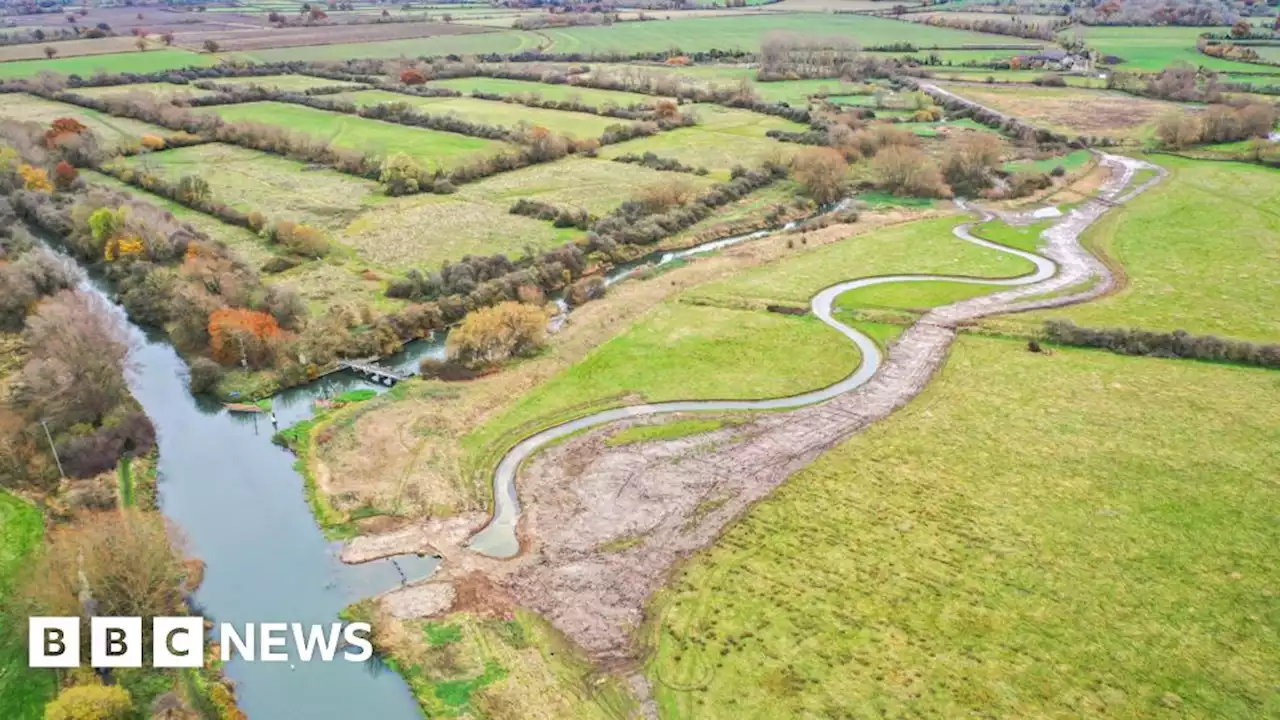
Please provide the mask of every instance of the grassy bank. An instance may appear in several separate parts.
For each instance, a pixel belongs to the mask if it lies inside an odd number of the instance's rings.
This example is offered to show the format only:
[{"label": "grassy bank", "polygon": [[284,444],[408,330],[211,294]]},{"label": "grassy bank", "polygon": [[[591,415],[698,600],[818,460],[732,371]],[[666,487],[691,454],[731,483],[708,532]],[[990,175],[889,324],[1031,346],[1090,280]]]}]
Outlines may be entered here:
[{"label": "grassy bank", "polygon": [[1013,341],[962,337],[942,374],[912,405],[824,456],[757,507],[713,548],[694,559],[653,608],[651,679],[664,717],[735,717],[763,711],[774,717],[920,714],[954,716],[1262,717],[1280,712],[1271,671],[1280,661],[1274,619],[1276,486],[1280,459],[1265,450],[1280,443],[1280,387],[1274,372],[1074,350],[1035,356]]},{"label": "grassy bank", "polygon": [[16,575],[43,542],[44,524],[40,511],[24,500],[0,490],[0,625],[4,626],[0,638],[0,716],[10,720],[38,720],[44,717],[43,706],[53,696],[57,687],[53,671],[28,669],[25,641],[25,625],[19,618],[9,616],[6,608]]}]

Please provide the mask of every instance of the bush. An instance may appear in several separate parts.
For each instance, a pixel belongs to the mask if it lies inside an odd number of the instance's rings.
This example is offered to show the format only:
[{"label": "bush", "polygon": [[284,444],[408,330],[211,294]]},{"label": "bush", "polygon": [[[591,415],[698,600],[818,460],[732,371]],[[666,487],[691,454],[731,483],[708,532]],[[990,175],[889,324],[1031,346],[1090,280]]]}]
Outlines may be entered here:
[{"label": "bush", "polygon": [[1022,197],[1052,186],[1052,181],[1048,174],[1026,170],[1017,172],[1010,178],[1010,192],[1013,197]]},{"label": "bush", "polygon": [[66,688],[52,701],[45,707],[45,720],[128,720],[132,718],[134,709],[132,699],[128,691],[118,686],[92,685],[82,685]]},{"label": "bush", "polygon": [[449,335],[447,345],[448,359],[470,369],[491,367],[513,357],[528,354],[545,343],[547,318],[542,309],[515,302],[504,302],[492,307],[478,310],[468,315],[462,324]]},{"label": "bush", "polygon": [[949,193],[943,184],[941,173],[924,152],[912,147],[893,145],[880,150],[873,159],[872,164],[882,187],[893,194],[903,196],[934,197],[946,197]]},{"label": "bush", "polygon": [[223,376],[223,367],[216,362],[208,358],[200,357],[194,357],[189,365],[189,389],[194,394],[210,394],[215,391]]}]

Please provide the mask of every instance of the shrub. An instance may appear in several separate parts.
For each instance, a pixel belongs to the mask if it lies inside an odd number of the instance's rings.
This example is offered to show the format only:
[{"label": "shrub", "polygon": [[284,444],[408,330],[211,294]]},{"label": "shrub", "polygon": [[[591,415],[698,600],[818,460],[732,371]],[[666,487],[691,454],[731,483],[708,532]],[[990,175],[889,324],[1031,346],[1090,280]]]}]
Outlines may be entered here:
[{"label": "shrub", "polygon": [[60,692],[58,696],[45,707],[45,720],[127,720],[133,716],[134,706],[129,692],[120,686],[94,685],[71,686]]},{"label": "shrub", "polygon": [[205,394],[212,393],[217,387],[223,376],[223,367],[216,362],[210,359],[202,357],[194,357],[189,365],[189,389],[194,394]]},{"label": "shrub", "polygon": [[1022,197],[1052,186],[1052,180],[1047,174],[1030,170],[1015,172],[1009,181],[1011,196],[1016,197]]},{"label": "shrub", "polygon": [[912,147],[894,145],[880,150],[873,159],[872,164],[881,185],[886,190],[896,195],[927,197],[945,197],[948,193],[938,169],[922,151]]},{"label": "shrub", "polygon": [[280,336],[281,330],[276,320],[269,314],[241,308],[222,308],[209,315],[208,330],[213,358],[225,365],[241,363],[250,368],[259,368],[269,364],[272,350],[271,342]]},{"label": "shrub", "polygon": [[424,73],[419,70],[412,68],[408,68],[400,72],[399,78],[401,83],[408,85],[421,85],[426,83],[427,79]]},{"label": "shrub", "polygon": [[470,369],[491,367],[513,357],[528,354],[545,343],[547,317],[542,309],[515,302],[504,302],[495,306],[478,310],[468,315],[462,324],[449,335],[447,345],[448,359]]},{"label": "shrub", "polygon": [[808,195],[820,203],[829,203],[839,199],[845,192],[848,182],[848,166],[840,152],[830,148],[810,148],[799,153],[792,162],[794,176]]},{"label": "shrub", "polygon": [[74,166],[64,160],[58,163],[55,167],[54,174],[54,184],[60,190],[65,191],[71,189],[78,177],[78,172]]}]

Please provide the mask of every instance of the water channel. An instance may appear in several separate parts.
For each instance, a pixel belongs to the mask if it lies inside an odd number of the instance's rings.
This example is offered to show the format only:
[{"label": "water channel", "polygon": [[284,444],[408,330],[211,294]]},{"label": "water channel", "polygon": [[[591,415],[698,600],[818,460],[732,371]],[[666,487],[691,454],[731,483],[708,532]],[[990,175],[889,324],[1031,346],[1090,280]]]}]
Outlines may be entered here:
[{"label": "water channel", "polygon": [[[131,338],[129,386],[156,428],[159,448],[158,496],[161,512],[185,534],[187,553],[206,562],[204,580],[194,598],[200,613],[218,623],[294,622],[328,624],[346,605],[430,575],[438,561],[430,557],[402,556],[355,566],[338,561],[339,544],[327,540],[315,523],[293,455],[270,441],[275,430],[266,414],[231,414],[219,403],[189,394],[187,365],[167,341],[134,325],[120,308],[111,302],[112,313]],[[422,715],[403,678],[373,665],[341,661],[300,663],[292,659],[283,663],[230,661],[224,671],[235,682],[238,704],[251,720],[328,719],[411,720]],[[314,400],[358,388],[386,389],[344,372],[277,394],[272,401],[280,429],[310,417]],[[762,231],[708,242],[686,250],[654,253],[611,269],[605,279],[610,285],[646,265],[657,266],[770,234]],[[444,357],[444,332],[432,340],[409,343],[403,351],[381,361],[388,366],[415,371],[423,357]],[[109,297],[102,285],[88,279],[84,289]],[[844,205],[821,209],[819,215]]]}]

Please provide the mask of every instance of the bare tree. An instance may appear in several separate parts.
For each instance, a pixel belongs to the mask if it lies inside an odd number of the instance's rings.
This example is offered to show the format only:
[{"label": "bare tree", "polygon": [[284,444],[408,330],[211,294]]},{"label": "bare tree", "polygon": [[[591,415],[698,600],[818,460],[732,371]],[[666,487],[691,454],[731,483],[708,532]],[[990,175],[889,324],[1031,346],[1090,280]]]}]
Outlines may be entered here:
[{"label": "bare tree", "polygon": [[113,322],[106,304],[97,296],[73,290],[65,290],[41,304],[28,320],[24,337],[30,357],[22,372],[21,396],[30,416],[46,419],[60,428],[81,422],[97,423],[116,406],[128,391],[123,373],[128,350],[127,338],[120,327]]}]

